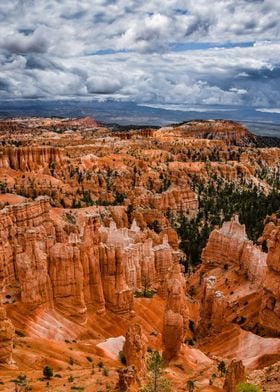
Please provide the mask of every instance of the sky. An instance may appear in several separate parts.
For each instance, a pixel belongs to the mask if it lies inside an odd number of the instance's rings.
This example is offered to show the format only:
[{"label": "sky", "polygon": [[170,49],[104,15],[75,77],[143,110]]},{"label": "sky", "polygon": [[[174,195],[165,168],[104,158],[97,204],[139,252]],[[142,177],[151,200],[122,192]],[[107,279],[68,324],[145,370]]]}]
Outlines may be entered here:
[{"label": "sky", "polygon": [[45,98],[51,99],[66,98],[92,98],[100,100],[110,99],[136,102],[141,104],[228,105],[240,105],[271,109],[280,107],[280,0],[58,0],[0,0],[0,99]]}]

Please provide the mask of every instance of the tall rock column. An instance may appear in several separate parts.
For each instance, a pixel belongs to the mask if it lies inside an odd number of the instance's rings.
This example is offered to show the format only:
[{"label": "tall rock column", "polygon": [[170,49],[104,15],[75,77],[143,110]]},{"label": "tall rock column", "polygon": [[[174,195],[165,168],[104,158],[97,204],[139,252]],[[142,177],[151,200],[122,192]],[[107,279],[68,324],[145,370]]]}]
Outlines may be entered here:
[{"label": "tall rock column", "polygon": [[204,280],[203,294],[200,312],[200,320],[199,325],[196,332],[198,337],[202,338],[213,335],[215,333],[219,333],[222,329],[225,323],[224,318],[224,314],[226,307],[226,299],[223,293],[219,291],[215,291],[216,278],[214,276],[210,276]]},{"label": "tall rock column", "polygon": [[166,361],[169,361],[177,356],[179,353],[185,332],[187,327],[188,313],[187,302],[185,292],[185,281],[181,273],[180,264],[174,266],[168,275],[167,280],[167,299],[163,324],[163,345],[164,347],[163,356]]},{"label": "tall rock column", "polygon": [[53,302],[53,295],[51,283],[48,273],[48,266],[47,255],[40,248],[37,241],[37,234],[36,230],[28,229],[22,238],[23,244],[23,250],[21,246],[17,246],[16,261],[16,270],[20,284],[21,290],[21,298],[22,302],[27,304],[30,306],[38,306],[40,305],[51,306]]},{"label": "tall rock column", "polygon": [[100,220],[99,216],[89,216],[84,227],[84,231],[81,245],[80,247],[81,261],[83,269],[84,280],[84,296],[87,307],[92,305],[98,313],[105,313],[105,303],[103,291],[99,254],[100,235],[99,230],[100,224]]},{"label": "tall rock column", "polygon": [[241,360],[233,360],[228,367],[226,374],[223,390],[225,392],[236,392],[236,386],[241,382],[246,380],[245,371],[244,365],[243,364]]},{"label": "tall rock column", "polygon": [[121,246],[108,245],[101,243],[100,246],[100,262],[104,296],[107,308],[118,313],[128,313],[131,311],[133,304],[133,291],[128,286],[125,279],[124,258],[124,253]]},{"label": "tall rock column", "polygon": [[0,363],[4,364],[8,364],[8,365],[13,363],[12,357],[13,343],[13,339],[15,335],[15,331],[14,327],[12,323],[7,317],[5,309],[2,307],[0,307]]},{"label": "tall rock column", "polygon": [[126,334],[124,347],[123,348],[123,352],[126,359],[127,365],[130,366],[134,365],[137,375],[138,379],[145,375],[146,371],[145,357],[147,350],[147,338],[144,334],[142,328],[140,324],[131,324]]},{"label": "tall rock column", "polygon": [[83,270],[81,262],[80,251],[78,244],[72,243],[65,244],[57,243],[50,249],[50,260],[49,269],[50,277],[52,282],[55,306],[63,315],[72,317],[81,322],[85,321],[86,317],[86,311],[87,309],[85,304],[83,286]]}]

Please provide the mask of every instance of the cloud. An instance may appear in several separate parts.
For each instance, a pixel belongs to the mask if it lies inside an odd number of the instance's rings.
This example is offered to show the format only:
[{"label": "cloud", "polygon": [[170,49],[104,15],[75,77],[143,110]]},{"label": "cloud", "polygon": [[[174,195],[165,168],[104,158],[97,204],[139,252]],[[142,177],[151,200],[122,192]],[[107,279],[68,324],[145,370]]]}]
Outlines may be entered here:
[{"label": "cloud", "polygon": [[86,83],[87,89],[88,92],[92,94],[111,94],[115,93],[119,91],[121,87],[121,84],[119,80],[108,78],[110,77],[98,77],[94,76],[94,77],[89,78]]},{"label": "cloud", "polygon": [[39,53],[43,53],[47,51],[48,47],[48,42],[46,38],[44,33],[44,29],[39,29],[32,33],[27,35],[19,32],[8,35],[0,40],[0,47],[1,49],[10,53],[18,54]]},{"label": "cloud", "polygon": [[95,0],[93,5],[92,0],[47,0],[1,0],[0,5],[0,64],[1,68],[0,97],[11,98],[36,96],[54,98],[61,96],[108,96],[114,99],[131,100],[144,103],[190,103],[276,106],[280,98],[280,26],[279,21],[280,3],[273,0],[213,0],[210,5],[209,0],[153,0],[146,2],[139,0]]}]

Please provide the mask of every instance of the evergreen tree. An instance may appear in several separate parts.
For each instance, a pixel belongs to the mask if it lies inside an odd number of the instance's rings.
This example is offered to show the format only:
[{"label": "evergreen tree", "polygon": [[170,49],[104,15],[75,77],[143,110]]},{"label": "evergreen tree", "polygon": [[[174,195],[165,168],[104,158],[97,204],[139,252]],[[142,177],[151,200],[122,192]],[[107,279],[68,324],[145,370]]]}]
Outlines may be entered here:
[{"label": "evergreen tree", "polygon": [[171,390],[170,382],[163,377],[163,367],[164,365],[163,360],[158,351],[152,351],[150,354],[147,365],[148,371],[148,377],[149,381],[148,381],[147,385],[142,388],[141,388],[140,392],[170,392]]}]

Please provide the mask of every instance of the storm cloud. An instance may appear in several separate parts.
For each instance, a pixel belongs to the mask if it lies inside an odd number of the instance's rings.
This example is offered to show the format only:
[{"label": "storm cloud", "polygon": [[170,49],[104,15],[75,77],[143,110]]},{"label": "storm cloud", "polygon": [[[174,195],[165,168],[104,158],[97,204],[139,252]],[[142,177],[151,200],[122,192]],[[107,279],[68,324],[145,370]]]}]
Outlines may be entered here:
[{"label": "storm cloud", "polygon": [[280,3],[273,0],[213,0],[210,5],[209,0],[171,0],[167,2],[152,0],[148,3],[138,0],[94,0],[94,6],[92,0],[2,0],[0,4],[0,67],[1,71],[0,98],[46,97],[50,98],[79,96],[106,97],[143,103],[174,104],[220,104],[276,107],[280,97],[280,25],[279,21]]}]

